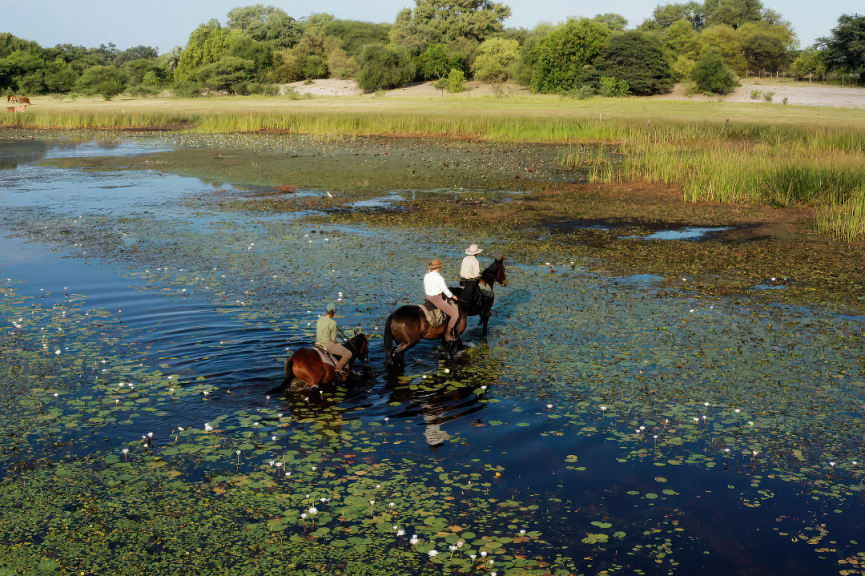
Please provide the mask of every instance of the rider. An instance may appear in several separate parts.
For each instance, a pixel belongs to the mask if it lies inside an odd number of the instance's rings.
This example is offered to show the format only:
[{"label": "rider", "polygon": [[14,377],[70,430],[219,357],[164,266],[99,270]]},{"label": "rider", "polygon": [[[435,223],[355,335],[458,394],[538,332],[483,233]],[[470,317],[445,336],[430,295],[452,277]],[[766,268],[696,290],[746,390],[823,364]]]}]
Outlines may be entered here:
[{"label": "rider", "polygon": [[317,322],[317,326],[316,345],[324,349],[333,356],[339,358],[336,371],[346,376],[345,367],[351,359],[352,355],[351,351],[339,343],[337,339],[337,323],[334,318],[335,316],[336,306],[332,303],[327,305],[326,314],[320,317]]},{"label": "rider", "polygon": [[438,258],[434,258],[428,265],[428,272],[424,278],[424,287],[427,300],[444,313],[449,319],[445,337],[446,342],[455,340],[454,330],[459,319],[459,312],[445,297],[452,300],[454,297],[440,273],[443,265],[442,261]]},{"label": "rider", "polygon": [[490,295],[481,282],[481,273],[480,266],[477,256],[484,252],[480,249],[477,244],[472,244],[469,248],[465,250],[466,257],[463,259],[460,273],[461,277],[460,284],[465,288],[463,296],[464,301],[474,303],[480,306],[483,306],[483,298],[488,298]]}]

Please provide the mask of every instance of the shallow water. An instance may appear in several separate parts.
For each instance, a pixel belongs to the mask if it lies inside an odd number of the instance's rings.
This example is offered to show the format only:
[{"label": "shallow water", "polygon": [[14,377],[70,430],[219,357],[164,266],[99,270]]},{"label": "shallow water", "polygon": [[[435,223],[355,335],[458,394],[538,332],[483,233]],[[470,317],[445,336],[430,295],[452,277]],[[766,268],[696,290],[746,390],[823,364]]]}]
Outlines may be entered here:
[{"label": "shallow water", "polygon": [[[215,553],[224,567],[248,565],[251,555],[240,532],[292,543],[295,563],[310,571],[325,566],[315,547],[322,545],[340,562],[332,571],[352,573],[351,561],[375,550],[368,570],[387,574],[384,557],[397,558],[407,573],[467,572],[478,567],[468,554],[486,551],[500,573],[817,574],[855,566],[863,524],[863,335],[862,322],[811,308],[763,305],[748,299],[704,299],[651,273],[621,278],[586,273],[580,262],[509,262],[509,287],[499,287],[490,336],[484,342],[474,321],[465,339],[471,349],[449,364],[433,343],[411,350],[403,374],[385,373],[380,335],[387,312],[399,304],[418,301],[423,263],[434,253],[446,260],[446,274],[454,275],[472,230],[455,239],[433,231],[306,223],[307,211],[273,214],[213,206],[211,194],[246,199],[250,188],[215,185],[158,171],[96,172],[38,166],[39,152],[0,172],[0,280],[6,281],[0,306],[4,330],[14,321],[23,327],[3,333],[0,345],[10,367],[37,365],[29,391],[12,388],[0,411],[4,431],[19,426],[0,449],[0,508],[12,515],[14,499],[66,469],[96,484],[99,499],[121,508],[138,504],[107,488],[118,476],[131,487],[146,477],[170,474],[160,488],[185,511],[197,501],[189,491],[228,495],[216,511],[177,512],[186,523],[224,523],[230,557]],[[324,400],[266,395],[279,381],[285,350],[310,344],[318,311],[343,292],[338,318],[343,327],[361,326],[371,337],[370,363],[351,388],[327,391]],[[68,545],[49,540],[6,561],[15,569],[46,557],[70,573],[97,557],[114,571],[135,572],[134,560],[103,559],[97,544]],[[96,142],[59,147],[47,142],[30,146],[46,155],[111,153]],[[30,519],[10,515],[0,536],[4,546],[26,537]],[[134,539],[111,526],[115,512],[102,515],[114,543],[134,558]],[[43,515],[72,506],[77,497],[61,490],[40,504]],[[138,154],[169,145],[158,141],[111,144],[121,154]],[[402,190],[384,190],[363,209],[390,208]],[[202,534],[164,546],[169,557],[180,557]],[[315,527],[298,515],[327,495]],[[43,406],[21,421],[18,399]],[[94,521],[83,517],[70,520],[73,533]],[[152,431],[154,455],[137,443]],[[155,513],[153,531],[171,520]]]}]

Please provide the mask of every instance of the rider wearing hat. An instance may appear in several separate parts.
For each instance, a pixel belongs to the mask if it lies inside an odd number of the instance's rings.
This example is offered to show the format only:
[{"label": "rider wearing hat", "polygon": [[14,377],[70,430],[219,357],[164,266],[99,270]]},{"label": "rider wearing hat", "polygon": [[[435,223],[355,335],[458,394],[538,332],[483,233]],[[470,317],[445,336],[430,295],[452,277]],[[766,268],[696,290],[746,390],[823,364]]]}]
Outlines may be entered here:
[{"label": "rider wearing hat", "polygon": [[449,319],[445,337],[446,342],[455,340],[453,332],[459,319],[459,312],[445,297],[452,300],[454,296],[448,287],[446,282],[440,273],[443,265],[442,261],[438,258],[434,258],[428,265],[428,272],[424,278],[424,287],[427,300],[444,313]]},{"label": "rider wearing hat", "polygon": [[334,318],[335,316],[336,306],[332,303],[327,305],[326,314],[320,317],[317,322],[316,333],[316,345],[324,349],[333,356],[338,358],[338,363],[336,367],[337,372],[345,374],[344,368],[352,358],[352,352],[338,342],[337,338],[338,328],[337,323]]},{"label": "rider wearing hat", "polygon": [[468,280],[478,280],[481,276],[480,265],[477,256],[483,253],[483,249],[480,249],[477,244],[472,244],[469,248],[465,250],[466,257],[463,259],[460,272],[461,282]]}]

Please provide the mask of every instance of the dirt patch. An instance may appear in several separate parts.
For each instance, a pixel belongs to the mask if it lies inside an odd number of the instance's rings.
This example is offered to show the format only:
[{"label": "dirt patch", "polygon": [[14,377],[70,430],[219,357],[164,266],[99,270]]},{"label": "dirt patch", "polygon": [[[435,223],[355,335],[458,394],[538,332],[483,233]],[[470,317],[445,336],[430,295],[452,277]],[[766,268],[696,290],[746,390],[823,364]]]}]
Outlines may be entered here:
[{"label": "dirt patch", "polygon": [[285,95],[291,90],[301,95],[320,96],[355,96],[363,94],[363,92],[354,80],[324,79],[318,79],[308,83],[304,81],[280,85],[280,94]]},{"label": "dirt patch", "polygon": [[[764,83],[756,82],[746,82],[724,97],[699,95],[686,96],[684,85],[678,85],[671,94],[654,97],[655,99],[670,100],[719,101],[738,103],[768,104],[763,100],[763,94],[772,93],[772,104],[783,104],[785,97],[788,105],[801,106],[814,106],[859,109],[865,109],[865,88],[846,87],[817,84],[809,84],[805,82],[787,83],[775,83],[770,80]],[[758,99],[753,99],[752,95],[756,90],[761,93]]]}]

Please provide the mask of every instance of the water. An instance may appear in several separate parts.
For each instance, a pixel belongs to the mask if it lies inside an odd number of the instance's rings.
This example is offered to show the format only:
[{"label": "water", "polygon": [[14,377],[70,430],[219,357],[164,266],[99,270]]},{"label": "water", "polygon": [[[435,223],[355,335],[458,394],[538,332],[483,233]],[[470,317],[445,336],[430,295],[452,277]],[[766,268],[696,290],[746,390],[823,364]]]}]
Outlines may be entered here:
[{"label": "water", "polygon": [[[552,262],[509,262],[509,287],[499,288],[489,339],[481,341],[475,319],[465,338],[471,349],[452,364],[429,342],[410,351],[402,374],[385,373],[380,335],[387,312],[402,303],[417,302],[424,263],[431,253],[446,259],[446,273],[454,273],[466,241],[432,232],[306,222],[311,212],[276,214],[218,209],[207,200],[216,189],[202,180],[151,171],[95,173],[38,166],[39,153],[0,173],[0,268],[2,324],[21,318],[25,328],[0,337],[6,361],[35,367],[28,389],[11,389],[0,409],[3,429],[22,428],[0,444],[0,508],[6,513],[4,544],[30,523],[5,504],[32,489],[52,490],[54,475],[66,472],[76,478],[30,514],[37,519],[74,504],[77,488],[138,516],[155,535],[173,523],[137,496],[142,482],[156,482],[185,526],[209,525],[209,533],[190,527],[184,542],[165,537],[163,554],[176,559],[211,536],[248,560],[249,537],[293,539],[291,561],[310,570],[321,566],[318,545],[345,572],[362,554],[356,544],[377,552],[367,561],[376,573],[394,572],[387,559],[399,560],[405,572],[467,570],[470,552],[487,551],[501,572],[558,570],[587,572],[825,574],[862,550],[862,472],[852,462],[862,457],[861,325],[857,320],[810,309],[762,305],[748,300],[700,298],[669,288],[652,271],[624,278],[598,276]],[[371,337],[370,361],[352,387],[326,391],[323,399],[265,396],[279,382],[285,350],[310,344],[318,312],[343,291],[338,320],[345,327],[362,326]],[[127,553],[127,560],[103,559],[117,571],[134,570],[138,546],[108,512],[70,521],[76,530],[96,524]],[[56,557],[70,570],[102,555],[96,547],[75,548],[47,535]],[[58,149],[50,141],[33,147],[55,155],[85,155],[112,151],[92,142]],[[164,146],[156,140],[150,144],[118,143],[113,150],[134,155]],[[154,433],[156,463],[137,443],[148,431]],[[200,492],[233,495],[199,510]],[[298,515],[314,503],[320,508],[316,529]],[[42,550],[5,560],[16,568],[46,554]],[[250,189],[221,185],[219,194],[243,199]],[[43,403],[40,411],[22,414],[18,397]],[[108,489],[119,476],[130,490]],[[410,530],[405,537],[394,537],[391,525]],[[406,539],[415,532],[423,542],[413,546]],[[440,554],[431,562],[426,552],[434,546]],[[464,541],[452,559],[447,549]]]},{"label": "water", "polygon": [[716,233],[730,230],[730,227],[713,227],[709,228],[701,227],[687,227],[680,230],[661,230],[645,236],[631,236],[627,238],[633,238],[647,240],[699,240]]}]

